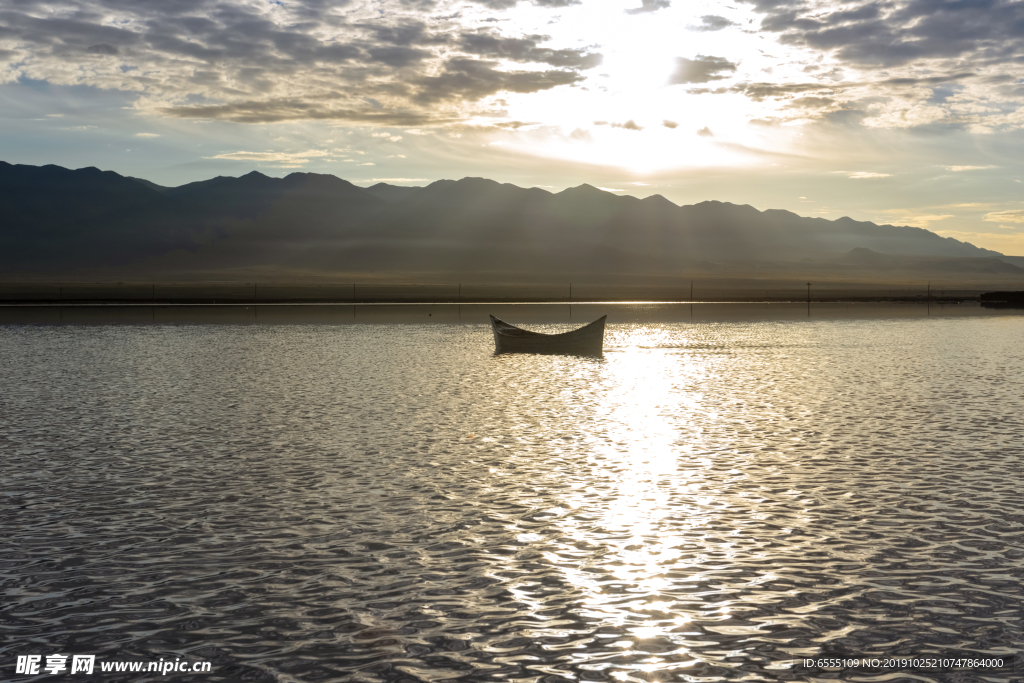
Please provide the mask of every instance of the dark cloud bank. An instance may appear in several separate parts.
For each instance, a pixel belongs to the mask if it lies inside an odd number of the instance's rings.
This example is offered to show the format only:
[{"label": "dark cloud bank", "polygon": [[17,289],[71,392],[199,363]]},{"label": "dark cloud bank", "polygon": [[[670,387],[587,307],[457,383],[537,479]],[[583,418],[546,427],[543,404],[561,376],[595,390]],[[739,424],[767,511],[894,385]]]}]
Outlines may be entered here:
[{"label": "dark cloud bank", "polygon": [[[84,72],[90,85],[140,92],[139,107],[172,116],[214,118],[245,122],[268,122],[301,119],[330,119],[410,125],[454,120],[477,101],[500,92],[531,93],[580,82],[581,72],[601,64],[601,55],[594,50],[550,45],[546,35],[505,35],[498,31],[468,30],[457,19],[432,16],[433,3],[395,0],[381,4],[381,11],[358,10],[355,3],[309,0],[260,6],[233,2],[202,0],[142,3],[119,0],[86,0],[56,12],[48,2],[27,1],[0,6],[0,46],[23,77],[63,84],[79,83]],[[577,3],[567,0],[535,0],[536,5],[555,8]],[[499,11],[516,3],[498,0],[478,2]],[[371,111],[369,99],[381,104]]]},{"label": "dark cloud bank", "polygon": [[951,59],[969,57],[975,60],[1018,63],[1024,52],[1024,3],[1001,0],[912,0],[908,2],[870,2],[856,6],[834,4],[832,11],[796,0],[741,0],[765,15],[761,25],[762,30],[778,33],[784,43],[834,52],[840,60],[856,65],[892,67],[926,59]]},{"label": "dark cloud bank", "polygon": [[[759,31],[773,34],[785,45],[808,49],[828,59],[835,68],[817,75],[817,82],[743,82],[724,87],[691,89],[694,94],[740,93],[756,101],[771,99],[786,101],[783,108],[805,110],[801,116],[814,112],[877,110],[881,103],[889,102],[890,110],[908,109],[916,104],[931,110],[921,121],[941,119],[949,125],[968,125],[1022,127],[1024,120],[1011,114],[1024,105],[1024,2],[1001,0],[889,0],[856,4],[809,0],[740,0],[762,15]],[[681,59],[671,83],[702,84],[730,76],[727,59],[698,56],[695,60]],[[696,30],[716,30],[729,26],[725,18],[708,14]],[[947,84],[946,96],[957,94],[955,103],[931,99],[923,88],[935,88]],[[843,69],[856,69],[860,75],[855,81],[843,81]],[[814,74],[820,67],[811,63],[803,71]],[[868,116],[863,111],[851,121]]]}]

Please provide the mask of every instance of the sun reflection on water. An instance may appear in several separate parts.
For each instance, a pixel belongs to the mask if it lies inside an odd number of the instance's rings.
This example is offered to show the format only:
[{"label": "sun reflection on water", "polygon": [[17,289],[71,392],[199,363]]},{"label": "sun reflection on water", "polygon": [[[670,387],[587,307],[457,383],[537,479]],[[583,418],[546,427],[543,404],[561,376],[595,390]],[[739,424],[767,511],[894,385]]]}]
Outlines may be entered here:
[{"label": "sun reflection on water", "polygon": [[[590,472],[586,486],[575,489],[565,497],[566,508],[588,511],[586,515],[566,515],[557,520],[566,546],[594,545],[594,528],[600,528],[601,547],[592,549],[592,562],[578,566],[563,566],[564,575],[581,593],[581,613],[627,637],[617,643],[625,648],[664,641],[638,670],[650,672],[658,670],[669,652],[678,667],[679,655],[686,655],[685,635],[694,617],[683,608],[679,587],[688,581],[687,572],[697,577],[701,567],[680,565],[687,540],[680,534],[700,528],[706,520],[707,494],[698,468],[693,468],[704,421],[691,419],[697,412],[706,412],[702,381],[709,371],[706,364],[698,362],[677,330],[638,326],[624,333],[620,329],[612,350],[608,354],[599,397],[588,422],[600,428],[588,436],[586,456]],[[692,462],[682,477],[680,463],[684,461]]]}]

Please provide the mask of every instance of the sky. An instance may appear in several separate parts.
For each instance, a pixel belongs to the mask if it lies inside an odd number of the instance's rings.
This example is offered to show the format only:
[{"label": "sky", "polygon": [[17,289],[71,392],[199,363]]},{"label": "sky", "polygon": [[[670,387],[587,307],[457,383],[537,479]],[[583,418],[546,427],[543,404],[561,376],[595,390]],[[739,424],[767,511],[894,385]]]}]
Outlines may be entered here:
[{"label": "sky", "polygon": [[679,204],[718,200],[833,219],[839,217],[921,227],[1011,255],[1024,255],[1024,0],[887,0],[866,3],[829,0],[747,0],[727,3],[698,0],[273,0],[79,0],[0,0],[0,159],[10,163],[94,166],[172,186],[219,175],[329,173],[365,186],[382,181],[406,186],[473,176],[555,191],[585,183],[638,198],[658,193]]}]

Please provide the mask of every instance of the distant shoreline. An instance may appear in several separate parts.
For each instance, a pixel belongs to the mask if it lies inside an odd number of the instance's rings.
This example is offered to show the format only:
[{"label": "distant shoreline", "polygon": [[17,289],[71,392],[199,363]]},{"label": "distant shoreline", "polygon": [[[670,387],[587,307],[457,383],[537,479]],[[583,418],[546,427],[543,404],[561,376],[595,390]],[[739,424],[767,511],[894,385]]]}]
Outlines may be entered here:
[{"label": "distant shoreline", "polygon": [[[645,300],[623,299],[595,300],[585,299],[571,300],[525,300],[521,299],[479,300],[474,299],[456,300],[374,300],[370,301],[332,300],[222,301],[195,299],[140,301],[136,300],[36,300],[0,301],[0,307],[6,308],[41,307],[180,307],[195,306],[212,307],[285,306],[430,306],[530,305],[665,305],[752,304],[858,303],[933,304],[954,305],[964,303],[977,303],[981,301],[979,295],[958,297],[868,297],[785,299],[745,298],[688,300]],[[999,301],[987,303],[1008,303]]]},{"label": "distant shoreline", "polygon": [[169,306],[202,305],[234,306],[269,305],[530,304],[644,303],[655,304],[722,303],[922,303],[951,304],[980,300],[986,293],[1022,289],[1017,283],[957,281],[838,282],[771,279],[762,280],[725,278],[701,280],[685,280],[672,283],[573,282],[559,283],[465,283],[409,282],[333,283],[323,284],[296,282],[250,283],[221,281],[163,282],[0,282],[0,306]]},{"label": "distant shoreline", "polygon": [[880,319],[969,318],[1004,315],[1024,317],[1024,305],[961,299],[905,299],[877,301],[690,301],[676,302],[642,301],[560,301],[418,302],[326,303],[151,303],[135,302],[123,303],[69,302],[9,304],[0,303],[0,327],[30,325],[80,326],[97,325],[261,325],[440,324],[489,326],[489,314],[529,325],[555,325],[577,327],[607,314],[610,323],[656,325],[676,323]]}]

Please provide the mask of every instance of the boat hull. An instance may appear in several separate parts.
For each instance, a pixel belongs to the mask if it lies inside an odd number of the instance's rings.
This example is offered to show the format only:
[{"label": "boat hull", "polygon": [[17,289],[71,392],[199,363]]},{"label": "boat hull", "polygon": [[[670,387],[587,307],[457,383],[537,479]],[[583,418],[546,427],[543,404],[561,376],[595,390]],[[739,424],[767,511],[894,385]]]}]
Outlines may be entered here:
[{"label": "boat hull", "polygon": [[524,353],[574,355],[601,355],[603,351],[603,339],[606,315],[596,321],[578,329],[559,334],[543,334],[522,329],[490,316],[495,342],[495,353]]}]

